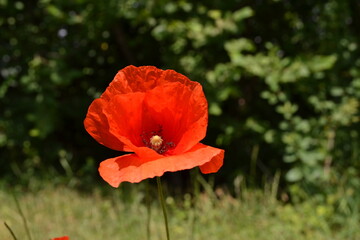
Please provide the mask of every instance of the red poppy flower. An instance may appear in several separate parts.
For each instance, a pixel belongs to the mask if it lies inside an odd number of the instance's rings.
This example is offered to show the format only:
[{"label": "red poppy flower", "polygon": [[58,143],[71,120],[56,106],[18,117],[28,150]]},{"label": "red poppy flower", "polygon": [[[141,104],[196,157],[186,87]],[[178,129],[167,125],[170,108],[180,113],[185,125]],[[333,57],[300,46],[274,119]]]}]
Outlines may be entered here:
[{"label": "red poppy flower", "polygon": [[198,143],[205,137],[208,119],[208,106],[201,85],[172,70],[161,70],[151,66],[144,66],[140,67],[128,66],[117,73],[114,79],[100,98],[94,100],[90,106],[84,122],[87,132],[100,143],[111,149],[133,153],[105,160],[100,164],[99,171],[102,178],[114,187],[118,187],[121,182],[139,182],[145,179],[163,175],[166,172],[171,172],[188,169],[198,166],[203,173],[216,173],[223,164],[224,150],[215,148]]},{"label": "red poppy flower", "polygon": [[62,236],[64,237],[60,237],[51,239],[52,240],[69,240],[69,237],[67,236]]}]

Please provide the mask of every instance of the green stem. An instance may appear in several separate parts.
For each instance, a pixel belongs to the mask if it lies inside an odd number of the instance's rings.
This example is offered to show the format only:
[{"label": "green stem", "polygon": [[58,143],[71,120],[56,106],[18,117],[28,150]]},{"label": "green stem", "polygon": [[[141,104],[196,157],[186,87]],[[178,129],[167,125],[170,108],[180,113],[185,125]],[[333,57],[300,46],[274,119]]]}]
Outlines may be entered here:
[{"label": "green stem", "polygon": [[195,239],[196,230],[197,212],[197,208],[199,195],[200,189],[198,178],[199,174],[199,172],[198,168],[192,170],[192,181],[194,185],[193,200],[192,205],[192,209],[191,228],[189,240],[191,240]]},{"label": "green stem", "polygon": [[146,200],[147,216],[147,221],[146,226],[147,240],[150,240],[151,238],[151,231],[150,227],[151,215],[151,207],[150,190],[150,186],[149,182],[146,182]]},{"label": "green stem", "polygon": [[162,186],[161,182],[160,177],[157,177],[157,183],[159,199],[161,204],[164,217],[164,219],[166,231],[167,240],[170,240],[169,230],[168,223],[167,215],[166,206],[163,193]]}]

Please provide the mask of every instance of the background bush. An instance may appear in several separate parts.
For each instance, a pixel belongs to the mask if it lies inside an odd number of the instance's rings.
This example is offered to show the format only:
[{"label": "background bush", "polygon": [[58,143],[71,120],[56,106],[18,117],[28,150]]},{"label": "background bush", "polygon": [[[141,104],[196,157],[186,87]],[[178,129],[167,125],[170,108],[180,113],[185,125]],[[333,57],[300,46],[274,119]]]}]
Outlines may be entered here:
[{"label": "background bush", "polygon": [[198,1],[110,0],[106,1],[82,0],[68,1],[60,0],[0,1],[0,69],[0,155],[1,166],[0,174],[5,181],[26,184],[34,177],[42,178],[66,175],[68,179],[94,182],[99,161],[117,154],[96,143],[85,131],[82,123],[90,102],[102,93],[118,70],[128,65],[154,65],[164,69],[171,68],[203,84],[209,103],[210,122],[206,142],[226,149],[225,165],[218,175],[218,182],[230,184],[239,175],[245,175],[251,184],[260,184],[272,178],[278,171],[282,180],[282,190],[290,193],[293,200],[300,200],[312,193],[319,197],[320,202],[330,202],[335,210],[350,211],[359,206],[360,195],[356,191],[360,186],[359,127],[360,67],[360,3],[355,0],[306,0],[302,1],[270,0]]}]

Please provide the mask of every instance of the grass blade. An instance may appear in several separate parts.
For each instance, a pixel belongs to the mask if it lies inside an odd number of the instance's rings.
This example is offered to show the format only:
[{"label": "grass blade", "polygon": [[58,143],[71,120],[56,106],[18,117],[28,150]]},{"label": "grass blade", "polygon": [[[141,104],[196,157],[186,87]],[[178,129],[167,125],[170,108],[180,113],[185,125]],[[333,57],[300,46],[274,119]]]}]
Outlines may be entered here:
[{"label": "grass blade", "polygon": [[6,228],[7,228],[14,240],[18,240],[17,239],[14,233],[10,227],[5,221],[4,224]]},{"label": "grass blade", "polygon": [[32,240],[30,232],[28,226],[24,213],[23,213],[19,203],[14,193],[13,192],[13,197],[16,204],[17,209],[22,219],[26,232],[27,235],[29,240]]}]

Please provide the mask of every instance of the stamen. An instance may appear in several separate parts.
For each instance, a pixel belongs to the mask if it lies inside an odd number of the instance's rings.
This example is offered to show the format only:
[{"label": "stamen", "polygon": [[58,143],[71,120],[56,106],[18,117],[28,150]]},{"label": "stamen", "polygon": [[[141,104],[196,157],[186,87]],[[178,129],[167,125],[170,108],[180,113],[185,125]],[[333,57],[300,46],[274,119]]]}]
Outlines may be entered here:
[{"label": "stamen", "polygon": [[161,148],[163,141],[163,140],[159,135],[155,135],[150,138],[150,143],[152,148],[157,151]]},{"label": "stamen", "polygon": [[162,126],[159,126],[158,130],[154,131],[145,132],[147,131],[145,131],[140,135],[143,143],[145,146],[154,150],[160,154],[163,154],[169,150],[174,148],[175,146],[174,142],[168,141],[168,139],[164,138],[163,139]]}]

